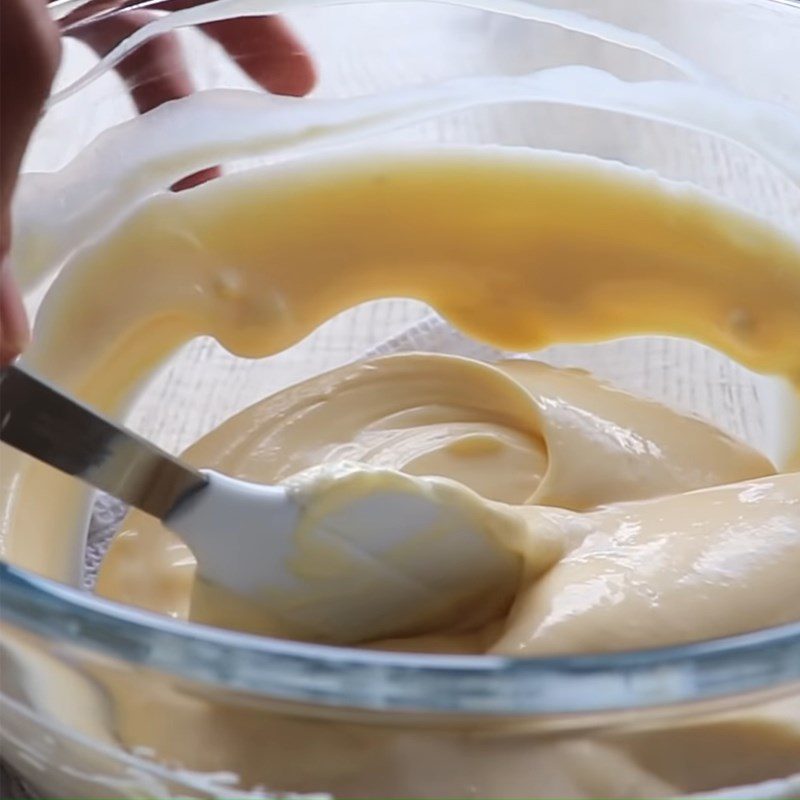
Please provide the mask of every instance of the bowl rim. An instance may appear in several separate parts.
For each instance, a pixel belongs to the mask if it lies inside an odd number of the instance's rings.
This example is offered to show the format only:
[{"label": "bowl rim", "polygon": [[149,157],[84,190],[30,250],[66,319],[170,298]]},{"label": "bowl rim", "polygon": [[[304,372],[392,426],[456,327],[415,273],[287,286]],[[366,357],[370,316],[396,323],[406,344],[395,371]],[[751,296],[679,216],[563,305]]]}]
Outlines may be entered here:
[{"label": "bowl rim", "polygon": [[261,699],[367,711],[391,711],[499,716],[589,714],[679,705],[757,692],[786,690],[800,681],[800,621],[734,636],[681,645],[623,652],[524,658],[488,655],[433,655],[374,651],[273,639],[179,620],[112,601],[0,562],[0,619],[4,626],[34,635],[63,658],[66,647],[79,659],[99,656],[204,684],[208,689],[254,695]]}]

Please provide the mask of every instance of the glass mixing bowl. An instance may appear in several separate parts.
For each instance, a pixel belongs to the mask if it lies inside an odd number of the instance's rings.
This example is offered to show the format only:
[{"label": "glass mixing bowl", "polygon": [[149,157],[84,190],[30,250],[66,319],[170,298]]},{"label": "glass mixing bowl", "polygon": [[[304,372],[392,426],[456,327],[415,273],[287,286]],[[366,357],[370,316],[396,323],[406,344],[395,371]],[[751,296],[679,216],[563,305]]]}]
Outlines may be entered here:
[{"label": "glass mixing bowl", "polygon": [[[745,796],[800,797],[800,730],[800,623],[715,641],[636,652],[531,659],[393,654],[279,641],[174,620],[104,600],[88,592],[95,564],[88,560],[86,588],[55,582],[46,570],[2,564],[2,756],[42,797],[268,797],[303,793],[347,797],[655,797],[749,786]],[[316,57],[320,78],[316,96],[338,98],[467,76],[522,74],[559,65],[581,64],[603,68],[627,81],[682,79],[675,68],[632,46],[620,46],[608,27],[586,31],[586,17],[653,38],[738,95],[780,105],[790,114],[800,115],[800,85],[792,68],[800,35],[800,4],[775,0],[665,0],[653,2],[554,0],[541,6],[508,4],[506,13],[431,3],[383,3],[293,7],[287,15]],[[800,222],[800,190],[785,174],[759,156],[727,139],[645,118],[564,103],[552,96],[548,102],[499,103],[438,115],[371,137],[370,141],[495,144],[558,149],[617,160],[701,187],[795,232]],[[169,360],[138,397],[127,418],[133,427],[175,452],[236,411],[273,391],[378,348],[381,353],[419,347],[492,359],[497,351],[465,341],[434,316],[419,302],[393,298],[346,311],[290,350],[263,361],[238,360],[209,339],[195,340]],[[551,348],[538,356],[557,364],[585,366],[618,384],[690,409],[767,450],[776,439],[773,399],[783,390],[773,379],[755,375],[701,345],[657,336],[608,343]],[[26,169],[58,170],[102,130],[134,114],[117,77],[110,72],[49,109],[37,132]],[[188,29],[180,34],[201,87],[253,87],[210,42]],[[65,86],[95,61],[81,46],[68,42],[59,86]],[[518,16],[536,8],[569,11],[561,26]],[[131,739],[127,723],[134,717],[156,720],[149,739]],[[226,169],[246,169],[264,160],[255,158],[224,165]],[[39,290],[28,297],[32,310],[42,295]]]}]

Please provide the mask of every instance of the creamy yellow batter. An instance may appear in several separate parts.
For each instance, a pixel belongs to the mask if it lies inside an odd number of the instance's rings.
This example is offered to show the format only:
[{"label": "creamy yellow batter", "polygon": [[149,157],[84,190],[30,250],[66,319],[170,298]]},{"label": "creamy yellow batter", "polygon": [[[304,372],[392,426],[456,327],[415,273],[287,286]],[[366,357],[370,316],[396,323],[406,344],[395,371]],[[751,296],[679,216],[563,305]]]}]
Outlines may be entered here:
[{"label": "creamy yellow batter", "polygon": [[[401,294],[428,301],[465,332],[507,349],[527,350],[558,341],[588,341],[645,332],[688,336],[714,346],[758,371],[779,374],[800,386],[800,245],[793,237],[687,187],[665,183],[638,171],[585,158],[492,148],[446,148],[308,160],[231,176],[182,195],[161,195],[144,202],[119,226],[74,256],[43,305],[30,364],[108,412],[120,413],[148,372],[188,338],[209,333],[235,353],[252,358],[280,351],[337,312],[364,300]],[[664,645],[751,630],[800,618],[800,473],[781,472],[761,455],[706,423],[601,384],[587,374],[522,360],[489,365],[453,357],[409,354],[353,365],[288,389],[240,413],[188,450],[188,460],[251,480],[277,482],[313,465],[346,460],[456,480],[520,523],[505,544],[521,553],[528,567],[508,607],[475,630],[444,630],[364,646],[437,652],[574,653]],[[385,793],[437,794],[435,769],[401,780],[365,763],[343,772],[323,758],[315,768],[276,761],[265,770],[245,742],[257,721],[243,711],[186,709],[184,723],[195,731],[187,743],[163,740],[151,716],[137,714],[129,690],[106,676],[103,680],[121,705],[114,727],[127,745],[150,745],[202,771],[235,764],[246,781],[288,790],[328,790],[355,797]],[[265,633],[283,633],[247,604],[194,582],[194,560],[181,541],[143,515],[132,513],[110,550],[97,587],[106,596],[179,617]],[[484,766],[469,784],[496,796],[524,796],[526,791],[587,796],[598,791],[624,797],[626,781],[648,795],[699,784],[647,766],[631,740],[548,748],[554,784],[535,783],[524,754],[502,734],[503,753],[472,743]],[[5,454],[4,548],[12,560],[56,577],[75,579],[80,560],[81,524],[63,541],[65,510],[78,515],[86,496],[72,482],[14,454]],[[376,737],[374,765],[424,746],[444,764],[463,743],[385,733]],[[782,754],[772,774],[788,774],[800,742],[793,715],[778,711],[769,723]],[[305,722],[293,731],[269,734],[283,743],[313,739]],[[232,748],[203,754],[220,729],[225,729]],[[595,778],[574,782],[579,765]],[[798,451],[796,438],[786,442],[786,454]]]},{"label": "creamy yellow batter", "polygon": [[[800,474],[776,476],[765,458],[704,422],[601,384],[583,372],[556,369],[533,361],[509,361],[494,367],[449,356],[405,355],[358,364],[307,381],[242,412],[186,452],[187,459],[254,482],[275,483],[315,464],[348,461],[455,479],[487,498],[518,506],[519,518],[527,524],[507,545],[522,550],[528,568],[510,611],[476,631],[437,634],[379,644],[391,648],[524,654],[624,649],[720,636],[796,619],[800,608],[800,594],[793,577],[800,565]],[[284,630],[260,611],[201,585],[191,606],[194,566],[191,553],[176,536],[142,513],[133,512],[108,555],[99,582],[100,593],[165,613],[262,633],[284,634]],[[689,490],[759,478],[687,495]],[[610,506],[581,515],[559,509],[588,510]],[[541,505],[559,507],[543,515]]]}]

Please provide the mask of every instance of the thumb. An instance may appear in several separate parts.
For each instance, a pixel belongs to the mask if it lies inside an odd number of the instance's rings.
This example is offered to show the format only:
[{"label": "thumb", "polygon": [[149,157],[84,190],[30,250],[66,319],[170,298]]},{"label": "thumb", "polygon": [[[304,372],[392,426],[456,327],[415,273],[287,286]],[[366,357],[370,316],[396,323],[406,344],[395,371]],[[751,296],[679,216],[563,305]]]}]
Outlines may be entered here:
[{"label": "thumb", "polygon": [[0,30],[0,139],[0,282],[0,364],[4,364],[15,357],[27,343],[29,333],[26,314],[18,288],[10,272],[7,259],[11,241],[11,200],[22,160],[30,138],[50,89],[60,57],[60,36],[42,0],[2,0],[2,23]]}]

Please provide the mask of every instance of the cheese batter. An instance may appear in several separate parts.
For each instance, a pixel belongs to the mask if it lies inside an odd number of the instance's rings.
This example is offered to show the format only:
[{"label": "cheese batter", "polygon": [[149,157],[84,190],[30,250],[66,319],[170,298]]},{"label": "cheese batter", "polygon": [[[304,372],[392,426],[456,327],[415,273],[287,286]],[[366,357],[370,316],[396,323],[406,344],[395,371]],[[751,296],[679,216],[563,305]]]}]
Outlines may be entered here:
[{"label": "cheese batter", "polygon": [[[182,195],[158,195],[141,204],[125,221],[74,256],[45,300],[28,363],[106,411],[119,414],[151,369],[187,339],[209,333],[236,354],[256,358],[289,347],[330,316],[365,299],[401,295],[427,300],[465,332],[507,349],[527,350],[558,341],[588,341],[646,332],[688,336],[715,346],[756,370],[780,374],[800,386],[800,244],[769,225],[690,189],[637,171],[587,158],[490,147],[370,153],[280,165],[228,177]],[[312,379],[255,405],[222,425],[185,453],[190,461],[255,481],[282,481],[313,465],[344,460],[449,478],[480,494],[485,504],[521,522],[507,542],[529,565],[508,607],[474,630],[453,628],[362,645],[386,649],[526,655],[631,649],[728,635],[800,618],[800,473],[782,472],[755,451],[704,422],[604,385],[585,373],[519,360],[490,365],[447,356],[409,354],[357,364]],[[98,664],[95,677],[116,701],[113,730],[127,746],[147,746],[196,770],[235,769],[246,786],[264,782],[284,791],[330,791],[342,796],[431,795],[454,790],[441,776],[473,759],[476,766],[457,791],[497,796],[629,794],[654,795],[703,786],[703,771],[725,761],[718,745],[738,725],[740,739],[773,737],[772,775],[789,774],[800,749],[795,713],[781,706],[765,716],[716,722],[718,738],[704,746],[708,764],[681,778],[673,765],[653,765],[636,736],[536,745],[547,779],[533,776],[531,741],[504,726],[480,733],[397,731],[389,719],[372,729],[368,758],[355,758],[361,727],[271,716],[185,697],[178,703],[171,687],[151,682],[135,688]],[[175,536],[134,512],[110,550],[97,587],[103,595],[174,616],[273,635],[285,633],[244,603],[194,581],[194,558]],[[44,573],[72,580],[78,575],[85,494],[74,482],[10,453],[3,521],[8,558]],[[146,710],[159,705],[178,709],[169,738]],[[53,541],[69,508],[77,517],[73,537]],[[386,773],[393,760],[420,765],[414,775]],[[317,744],[330,758],[280,756]],[[685,729],[655,746],[678,749]]]},{"label": "cheese batter", "polygon": [[[800,595],[793,577],[800,565],[800,475],[776,476],[765,458],[704,422],[602,385],[583,372],[556,369],[533,361],[502,362],[495,367],[449,356],[407,354],[346,367],[291,388],[237,415],[185,453],[187,459],[254,482],[275,483],[315,464],[349,461],[454,479],[489,499],[519,506],[528,525],[508,546],[521,549],[528,571],[509,612],[476,631],[443,633],[371,645],[405,649],[526,654],[626,649],[726,635],[798,618]],[[191,603],[194,568],[192,555],[177,537],[140,512],[132,512],[105,561],[98,588],[105,595],[176,616],[272,635],[286,635],[281,625],[216,589],[201,585]],[[583,514],[539,511],[542,505],[583,511],[623,501],[657,498],[661,499],[615,506]],[[757,478],[762,479],[690,494],[686,491]]]}]

